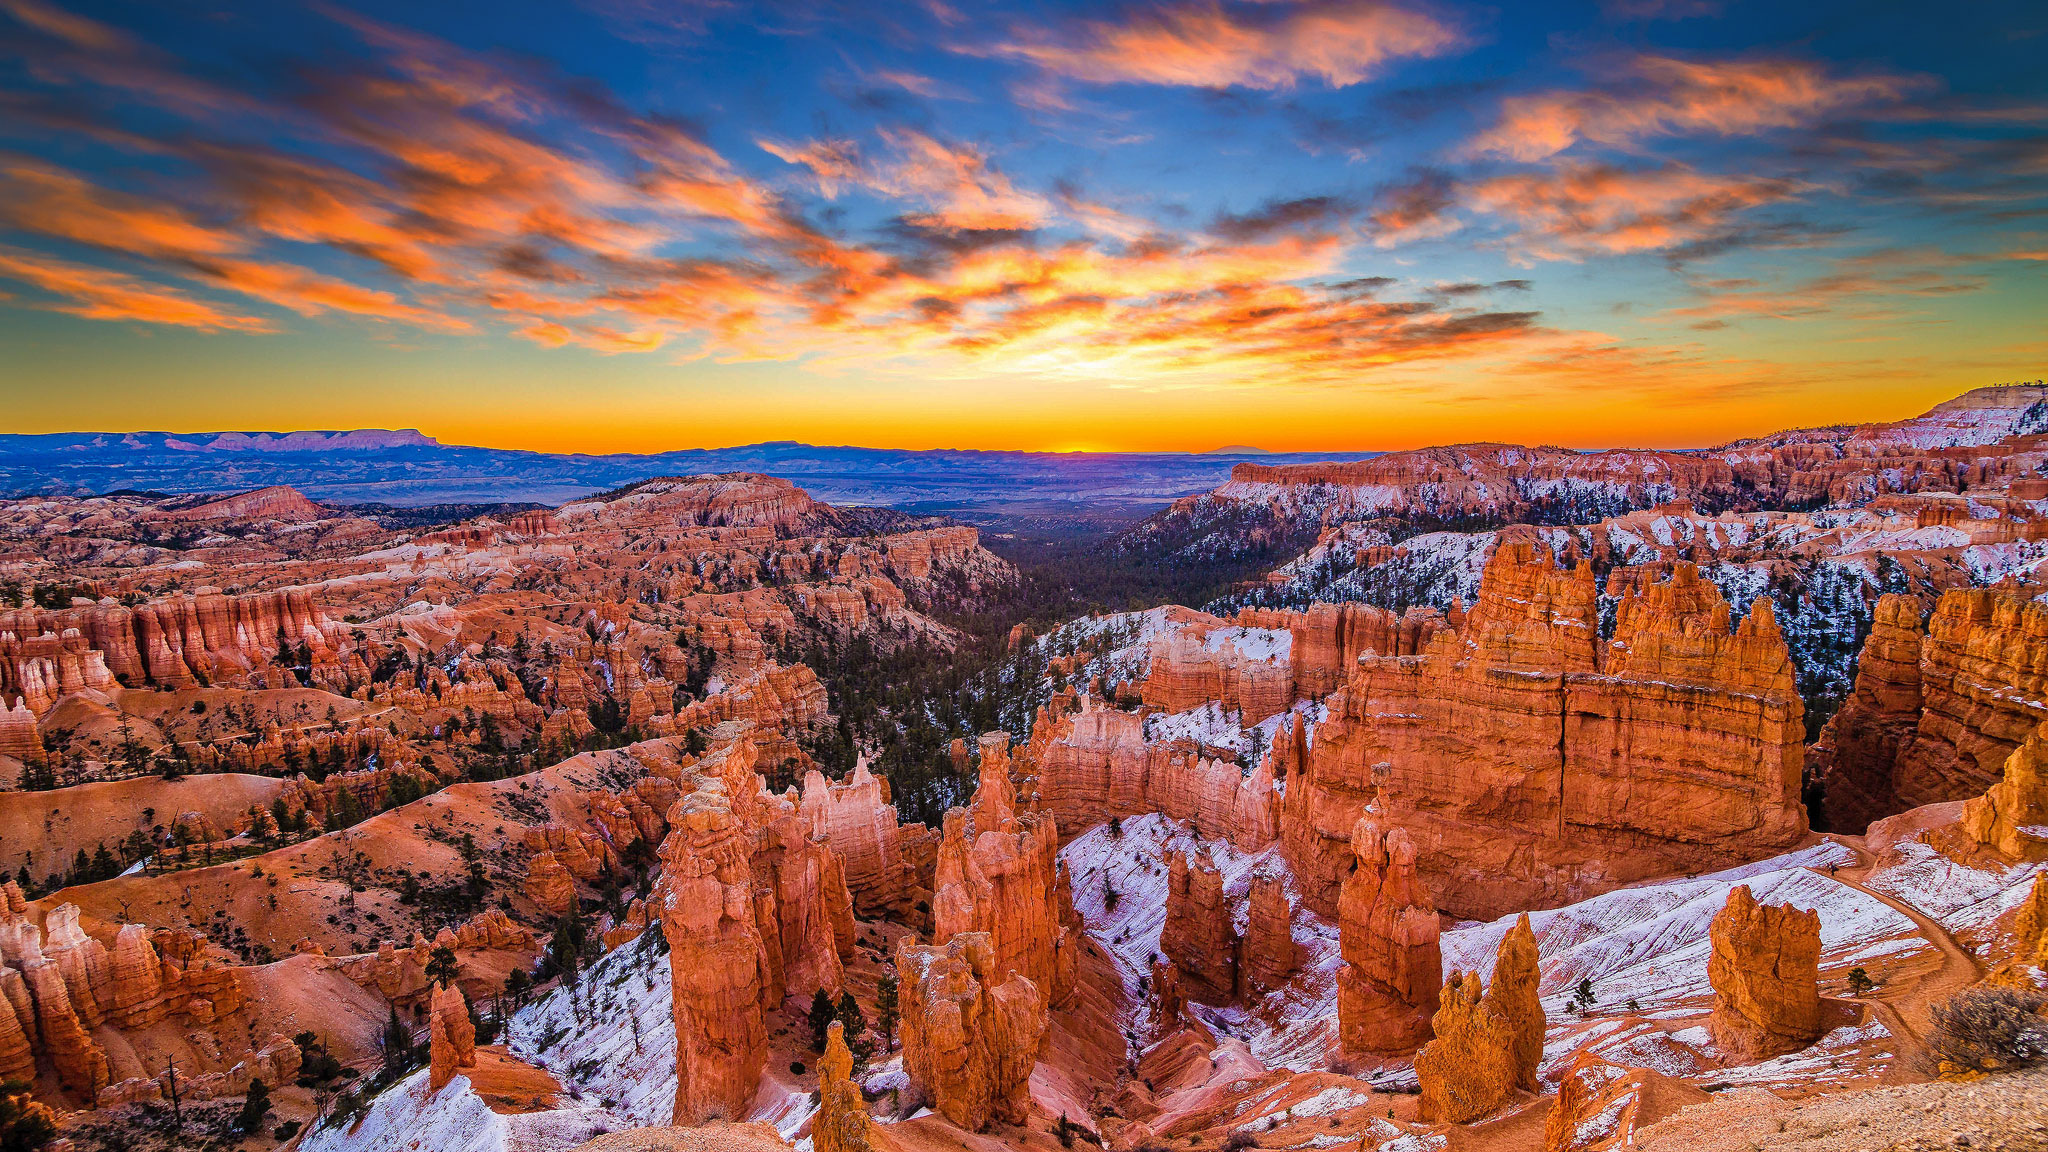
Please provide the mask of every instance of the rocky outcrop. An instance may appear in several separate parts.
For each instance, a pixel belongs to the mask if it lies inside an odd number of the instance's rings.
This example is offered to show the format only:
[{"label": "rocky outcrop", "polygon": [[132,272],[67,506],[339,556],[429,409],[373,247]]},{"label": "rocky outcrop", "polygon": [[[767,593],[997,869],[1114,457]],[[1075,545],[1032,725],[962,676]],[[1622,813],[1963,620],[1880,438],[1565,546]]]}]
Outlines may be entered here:
[{"label": "rocky outcrop", "polygon": [[1159,950],[1178,970],[1178,984],[1184,998],[1211,1005],[1228,1005],[1237,995],[1237,958],[1240,944],[1233,927],[1233,909],[1224,891],[1222,875],[1206,850],[1199,850],[1192,856],[1175,849],[1167,857],[1169,878]]},{"label": "rocky outcrop", "polygon": [[234,683],[269,668],[274,687],[297,686],[298,680],[285,668],[302,668],[313,682],[338,687],[354,676],[367,679],[367,670],[347,645],[347,626],[328,616],[303,587],[231,596],[211,587],[130,608],[108,599],[91,606],[52,610],[29,608],[0,612],[0,695],[21,695],[32,712],[44,713],[61,694],[89,690],[106,691],[119,685],[179,687]]},{"label": "rocky outcrop", "polygon": [[691,1126],[713,1118],[742,1119],[750,1112],[768,1050],[762,1010],[772,982],[766,946],[756,920],[754,880],[748,861],[749,835],[733,810],[720,781],[703,781],[669,812],[671,831],[662,847],[663,881],[662,929],[669,944],[678,1063],[674,1123]]},{"label": "rocky outcrop", "polygon": [[1546,1024],[1538,993],[1537,946],[1526,914],[1505,935],[1497,951],[1492,983],[1482,991],[1478,973],[1451,973],[1442,991],[1439,1006],[1430,1024],[1435,1037],[1416,1055],[1415,1065],[1421,1084],[1423,1117],[1440,1121],[1461,1122],[1491,1113],[1503,1105],[1516,1090],[1536,1091]]},{"label": "rocky outcrop", "polygon": [[1074,963],[1061,954],[1075,945],[1061,920],[1057,857],[1058,839],[1055,821],[1038,813],[1015,813],[1008,777],[1007,756],[990,754],[999,742],[1006,749],[1006,735],[998,742],[984,741],[980,783],[971,809],[954,808],[947,813],[935,868],[933,909],[935,941],[943,943],[962,933],[987,934],[998,974],[1021,973],[1052,1001],[1061,1000],[1070,988],[1062,973],[1071,972]]},{"label": "rocky outcrop", "polygon": [[430,1088],[437,1090],[449,1082],[460,1069],[474,1066],[476,1030],[470,1016],[468,1003],[459,986],[451,983],[439,986],[433,993],[430,1022]]},{"label": "rocky outcrop", "polygon": [[1641,570],[1617,570],[1609,584],[1618,601],[1614,641],[1599,643],[1596,583],[1588,565],[1566,570],[1530,538],[1509,537],[1496,547],[1474,606],[1456,626],[1435,632],[1417,657],[1363,656],[1317,726],[1301,779],[1288,784],[1282,814],[1282,843],[1306,904],[1325,915],[1334,915],[1354,823],[1374,795],[1414,842],[1423,881],[1452,914],[1480,919],[1580,899],[1647,876],[1725,866],[1788,846],[1807,833],[1799,788],[1804,714],[1785,643],[1765,598],[1733,629],[1726,601],[1689,564],[1672,565],[1666,578]]},{"label": "rocky outcrop", "polygon": [[1386,826],[1369,814],[1355,822],[1352,840],[1355,864],[1344,882],[1337,910],[1342,965],[1337,974],[1339,1040],[1346,1054],[1411,1052],[1430,1037],[1430,1019],[1437,1010],[1441,964],[1439,918],[1417,874],[1415,849],[1404,829]]},{"label": "rocky outcrop", "polygon": [[1876,820],[1903,810],[1894,776],[1904,750],[1916,736],[1923,700],[1920,660],[1923,644],[1920,601],[1915,597],[1895,594],[1883,596],[1875,606],[1871,631],[1861,651],[1851,694],[1828,722],[1809,754],[1809,771],[1823,786],[1823,810],[1830,829],[1854,834]]},{"label": "rocky outcrop", "polygon": [[1757,1059],[1806,1048],[1822,1035],[1817,967],[1821,948],[1818,914],[1781,905],[1760,905],[1746,885],[1737,885],[1712,923],[1708,973],[1715,999],[1708,1026],[1717,1048],[1745,1059]]},{"label": "rocky outcrop", "polygon": [[827,842],[840,859],[855,909],[863,915],[904,914],[912,904],[931,899],[929,869],[920,877],[916,862],[921,858],[929,864],[936,850],[936,839],[924,825],[901,825],[896,808],[889,803],[886,781],[872,774],[863,756],[844,781],[832,783],[816,770],[805,774],[799,807],[814,836]]},{"label": "rocky outcrop", "polygon": [[1945,591],[1922,629],[1917,599],[1889,596],[1881,600],[1852,694],[1816,745],[1815,768],[1826,789],[1825,809],[1835,830],[1857,832],[1869,821],[1923,805],[1978,797],[2000,779],[2007,757],[2048,717],[2048,609],[2021,588],[1970,588]]},{"label": "rocky outcrop", "polygon": [[37,1029],[47,1058],[64,1089],[92,1100],[109,1081],[109,1067],[106,1053],[83,1025],[72,1001],[62,970],[56,962],[45,958],[30,961],[21,969],[36,1010]]},{"label": "rocky outcrop", "polygon": [[529,859],[525,895],[548,916],[559,917],[574,909],[577,900],[573,875],[551,850],[536,851]]},{"label": "rocky outcrop", "polygon": [[1300,965],[1300,951],[1292,932],[1292,902],[1288,894],[1284,875],[1275,869],[1263,867],[1252,874],[1248,904],[1247,925],[1241,945],[1238,969],[1240,992],[1246,996],[1265,995],[1285,985]]},{"label": "rocky outcrop", "polygon": [[835,1021],[829,1025],[826,1047],[819,1066],[818,1111],[811,1128],[814,1152],[872,1152],[890,1146],[879,1127],[870,1116],[860,1086],[851,1080],[853,1060],[844,1038],[842,1023]]},{"label": "rocky outcrop", "polygon": [[1972,798],[1964,805],[1962,829],[1973,839],[2012,859],[2026,861],[2048,860],[2048,743],[2041,728],[2032,734],[2006,759],[2002,779],[1981,796]]},{"label": "rocky outcrop", "polygon": [[2016,956],[2023,962],[2048,970],[2048,870],[2036,873],[2033,884],[2026,899],[2016,913],[2015,922]]},{"label": "rocky outcrop", "polygon": [[1441,992],[1440,1005],[1432,1020],[1433,1039],[1416,1054],[1415,1066],[1420,1086],[1422,1118],[1445,1123],[1461,1123],[1496,1112],[1511,1098],[1519,1078],[1515,1057],[1516,1031],[1513,1020],[1485,994],[1477,973],[1452,973]]},{"label": "rocky outcrop", "polygon": [[1072,835],[1110,819],[1158,812],[1189,823],[1204,839],[1225,840],[1241,851],[1258,852],[1273,843],[1280,831],[1280,797],[1275,785],[1275,764],[1282,763],[1301,733],[1285,720],[1273,747],[1249,776],[1235,762],[1203,756],[1199,749],[1182,744],[1147,742],[1142,715],[1107,707],[1091,697],[1081,697],[1074,711],[1060,716],[1043,712],[1034,728],[1037,808],[1055,817],[1063,834]]},{"label": "rocky outcrop", "polygon": [[1001,974],[992,939],[983,932],[960,933],[937,946],[901,945],[897,954],[902,1019],[903,1063],[912,1094],[961,1128],[980,1133],[995,1123],[1022,1123],[1028,1115],[1028,1079],[1048,1023],[1048,1000],[1035,983],[1019,973]]},{"label": "rocky outcrop", "polygon": [[1514,1039],[1513,1050],[1517,1087],[1531,1091],[1538,1090],[1537,1073],[1542,1060],[1547,1022],[1540,998],[1540,977],[1538,945],[1528,916],[1525,912],[1504,936],[1498,949],[1488,997],[1502,1009],[1512,1025]]}]

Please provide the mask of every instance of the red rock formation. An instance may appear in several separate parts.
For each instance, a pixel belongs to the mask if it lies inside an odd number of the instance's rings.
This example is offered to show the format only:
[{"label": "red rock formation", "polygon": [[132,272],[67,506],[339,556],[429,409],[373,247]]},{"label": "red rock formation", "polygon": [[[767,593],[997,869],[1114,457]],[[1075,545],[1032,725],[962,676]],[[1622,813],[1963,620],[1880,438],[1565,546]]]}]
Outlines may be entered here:
[{"label": "red rock formation", "polygon": [[1388,816],[1413,837],[1423,878],[1453,914],[1478,918],[1580,898],[1641,878],[1738,862],[1795,843],[1806,831],[1799,787],[1804,715],[1785,645],[1765,600],[1730,634],[1726,603],[1684,563],[1662,584],[1620,571],[1615,584],[1622,597],[1614,642],[1599,645],[1591,569],[1560,570],[1540,546],[1512,537],[1495,549],[1477,601],[1459,629],[1435,632],[1419,657],[1366,656],[1329,703],[1300,781],[1290,779],[1282,811],[1282,843],[1306,903],[1326,916],[1334,913],[1352,827],[1370,797],[1383,787]]},{"label": "red rock formation", "polygon": [[1415,850],[1405,831],[1366,815],[1355,823],[1352,842],[1356,865],[1344,881],[1338,907],[1340,951],[1345,965],[1337,972],[1339,1040],[1346,1053],[1403,1053],[1428,1040],[1431,1016],[1436,1012],[1441,966],[1438,916],[1417,875]]},{"label": "red rock formation", "polygon": [[992,940],[983,932],[959,934],[938,946],[900,945],[897,955],[902,1010],[903,1064],[912,1097],[925,1101],[954,1124],[970,1131],[985,1131],[995,1122],[1022,1123],[1028,1115],[1028,1079],[1048,1023],[1048,999],[1030,979],[1014,972],[1005,978],[999,969]]},{"label": "red rock formation", "polygon": [[1528,916],[1525,912],[1504,936],[1498,950],[1488,997],[1502,1009],[1512,1025],[1514,1038],[1513,1051],[1518,1087],[1532,1091],[1537,1090],[1537,1071],[1542,1059],[1547,1022],[1540,998],[1540,978],[1538,946]]},{"label": "red rock formation", "polygon": [[1256,852],[1271,844],[1278,835],[1280,799],[1274,785],[1276,757],[1284,756],[1281,739],[1249,777],[1233,762],[1208,758],[1184,746],[1147,743],[1141,715],[1105,707],[1091,698],[1083,698],[1072,715],[1042,718],[1034,730],[1037,806],[1055,817],[1062,832],[1071,835],[1114,817],[1128,817],[1155,811],[1192,824],[1198,836],[1228,841],[1241,851]]},{"label": "red rock formation", "polygon": [[1965,805],[1961,827],[1973,839],[2012,859],[2027,861],[2048,860],[2048,740],[2044,740],[2045,727],[2031,734],[2006,760],[2002,779],[1981,796],[1970,799]]},{"label": "red rock formation", "polygon": [[1244,629],[1200,613],[1170,606],[1167,619],[1174,625],[1153,638],[1148,649],[1148,674],[1140,689],[1143,703],[1174,713],[1215,701],[1226,710],[1241,712],[1244,724],[1254,724],[1291,707],[1297,696],[1291,661],[1292,630]]},{"label": "red rock formation", "polygon": [[1420,1085],[1422,1118],[1449,1123],[1461,1123],[1496,1112],[1512,1096],[1519,1077],[1515,1054],[1516,1032],[1514,1023],[1500,1007],[1483,994],[1477,973],[1453,973],[1443,988],[1431,1026],[1435,1037],[1416,1054],[1415,1065]]},{"label": "red rock formation", "polygon": [[109,1066],[105,1052],[82,1025],[77,1011],[73,1006],[62,970],[54,960],[40,959],[28,961],[21,969],[36,1009],[37,1027],[45,1053],[62,1087],[91,1100],[109,1081]]},{"label": "red rock formation", "polygon": [[929,873],[920,878],[914,859],[935,852],[936,840],[923,825],[901,826],[896,809],[888,803],[887,783],[871,773],[863,757],[843,783],[829,783],[819,771],[806,773],[799,807],[814,837],[827,841],[840,859],[855,909],[864,915],[902,913],[919,899],[930,902]]},{"label": "red rock formation", "polygon": [[1852,692],[1825,727],[1809,754],[1809,770],[1824,785],[1824,810],[1829,828],[1852,833],[1903,809],[1894,777],[1903,750],[1912,743],[1918,728],[1923,700],[1920,661],[1923,643],[1918,598],[1902,595],[1885,595],[1876,603],[1871,631],[1860,654]]},{"label": "red rock formation", "polygon": [[551,916],[560,917],[570,911],[576,904],[574,879],[569,871],[551,851],[543,850],[535,853],[529,860],[525,893],[542,911]]},{"label": "red rock formation", "polygon": [[1246,933],[1242,941],[1238,970],[1241,989],[1248,995],[1262,995],[1280,988],[1291,978],[1299,964],[1299,950],[1292,932],[1292,908],[1284,876],[1276,870],[1262,867],[1251,876]]},{"label": "red rock formation", "polygon": [[1725,907],[1712,921],[1709,980],[1716,996],[1708,1026],[1717,1047],[1745,1059],[1758,1059],[1808,1047],[1822,1033],[1818,990],[1819,918],[1815,912],[1758,904],[1746,884],[1732,889]]},{"label": "red rock formation", "polygon": [[1916,600],[1886,596],[1860,663],[1855,689],[1816,747],[1816,766],[1827,790],[1827,811],[1839,830],[1856,831],[1869,821],[1921,805],[1965,799],[1982,794],[1999,779],[2007,758],[2048,715],[2048,607],[2034,601],[2030,590],[1969,588],[1944,592],[1922,631]]},{"label": "red rock formation", "polygon": [[670,948],[678,1069],[674,1123],[692,1126],[713,1118],[742,1119],[750,1111],[768,1051],[762,1008],[771,982],[766,948],[757,923],[746,832],[720,784],[708,781],[679,800],[668,816],[672,831],[662,847],[664,895],[661,923]]},{"label": "red rock formation", "polygon": [[1233,909],[1224,892],[1222,875],[1206,850],[1199,850],[1191,860],[1182,850],[1168,852],[1169,881],[1165,904],[1165,920],[1160,939],[1160,950],[1179,972],[1177,983],[1185,998],[1212,1005],[1227,1005],[1236,998],[1238,985],[1236,962],[1240,944],[1233,927]]},{"label": "red rock formation", "polygon": [[851,1080],[853,1061],[845,1040],[841,1023],[834,1020],[829,1026],[825,1052],[819,1063],[819,1108],[811,1128],[814,1152],[871,1152],[888,1147],[890,1143],[869,1114],[860,1086]]},{"label": "red rock formation", "polygon": [[90,607],[49,610],[29,608],[0,612],[0,695],[22,695],[31,711],[44,712],[64,693],[112,689],[119,683],[173,687],[244,682],[251,673],[268,669],[277,686],[297,685],[290,673],[274,665],[283,649],[297,665],[302,647],[308,676],[322,685],[341,686],[352,674],[367,679],[367,670],[347,646],[345,625],[328,617],[303,587],[229,597],[212,588],[199,588],[193,595],[172,597],[129,608],[108,599]]},{"label": "red rock formation", "polygon": [[981,780],[972,808],[948,811],[934,873],[934,940],[942,943],[963,933],[987,933],[999,978],[1013,972],[1023,974],[1053,1002],[1062,999],[1070,989],[1061,974],[1072,969],[1072,960],[1062,961],[1061,952],[1073,946],[1060,917],[1056,827],[1052,819],[1038,814],[1016,814],[1009,793],[1006,758],[990,759],[992,743],[985,741]]},{"label": "red rock formation", "polygon": [[270,520],[295,523],[318,520],[328,515],[327,510],[309,500],[291,486],[276,485],[207,500],[203,502],[164,513],[166,519],[186,521],[247,520]]},{"label": "red rock formation", "polygon": [[2015,919],[2015,933],[2018,959],[2048,970],[2048,870],[2037,872],[2028,896],[2017,912]]},{"label": "red rock formation", "polygon": [[430,1089],[437,1090],[447,1084],[461,1068],[475,1066],[475,1027],[470,1018],[468,1003],[459,986],[452,983],[440,986],[433,992],[430,1023]]}]

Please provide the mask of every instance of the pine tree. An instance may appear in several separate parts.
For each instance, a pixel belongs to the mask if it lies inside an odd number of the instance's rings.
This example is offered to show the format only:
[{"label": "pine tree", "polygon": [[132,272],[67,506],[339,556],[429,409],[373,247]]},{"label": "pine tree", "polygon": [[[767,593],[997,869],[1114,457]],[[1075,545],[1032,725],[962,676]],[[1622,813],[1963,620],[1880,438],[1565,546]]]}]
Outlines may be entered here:
[{"label": "pine tree", "polygon": [[812,1034],[812,1047],[821,1053],[824,1049],[830,1024],[836,1019],[836,1009],[830,995],[821,987],[815,992],[807,1018]]},{"label": "pine tree", "polygon": [[251,1133],[258,1131],[270,1109],[269,1093],[263,1079],[257,1078],[252,1080],[248,1088],[244,1105],[235,1123],[240,1132]]},{"label": "pine tree", "polygon": [[898,982],[893,973],[885,973],[877,980],[876,1003],[877,1015],[875,1025],[884,1038],[885,1052],[893,1047],[894,1033],[899,1017]]}]

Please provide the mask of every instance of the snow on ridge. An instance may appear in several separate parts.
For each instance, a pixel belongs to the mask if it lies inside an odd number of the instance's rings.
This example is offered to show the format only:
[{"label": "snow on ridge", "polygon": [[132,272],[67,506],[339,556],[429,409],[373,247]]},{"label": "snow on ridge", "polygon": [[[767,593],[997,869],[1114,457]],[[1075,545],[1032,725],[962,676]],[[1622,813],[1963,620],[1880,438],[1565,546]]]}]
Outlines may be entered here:
[{"label": "snow on ridge", "polygon": [[429,1089],[429,1070],[422,1069],[375,1097],[356,1126],[317,1126],[300,1143],[301,1152],[468,1152],[557,1152],[575,1147],[599,1135],[635,1126],[628,1118],[608,1110],[577,1103],[535,1113],[497,1114],[473,1091],[468,1077],[459,1075],[437,1091]]},{"label": "snow on ridge", "polygon": [[666,1125],[672,1117],[676,1080],[676,1049],[670,971],[666,955],[652,946],[645,933],[642,938],[608,952],[585,972],[575,988],[558,988],[516,1013],[507,1025],[507,1045],[517,1057],[552,1072],[568,1091],[607,1101],[637,1126]]},{"label": "snow on ridge", "polygon": [[[1709,926],[1736,884],[1748,884],[1759,901],[1816,910],[1820,915],[1824,965],[1839,967],[1930,947],[1909,919],[1877,899],[1812,870],[1834,864],[1854,864],[1855,854],[1831,840],[1787,854],[1700,877],[1669,880],[1624,888],[1559,908],[1529,914],[1539,945],[1546,1010],[1555,1022],[1566,1017],[1565,1001],[1581,980],[1592,980],[1597,1003],[1610,1005],[1632,1000],[1647,1011],[1697,1000],[1709,995],[1706,977]],[[1460,926],[1442,935],[1445,970],[1477,971],[1489,977],[1499,942],[1516,918],[1512,915],[1489,923]]]},{"label": "snow on ridge", "polygon": [[[1244,929],[1252,876],[1267,869],[1288,875],[1277,844],[1257,853],[1242,853],[1224,841],[1203,839],[1187,824],[1156,812],[1119,820],[1120,835],[1102,824],[1075,838],[1060,851],[1072,878],[1074,903],[1090,934],[1112,958],[1132,1009],[1124,1025],[1142,1035],[1154,1023],[1141,980],[1149,986],[1152,960],[1159,956],[1169,878],[1166,856],[1170,850],[1194,851],[1206,847],[1224,880],[1224,890],[1240,932]],[[1340,963],[1337,929],[1294,900],[1292,931],[1302,953],[1301,968],[1287,986],[1254,1005],[1210,1007],[1190,1003],[1190,1010],[1220,1036],[1236,1037],[1266,1067],[1305,1070],[1321,1066],[1334,1032],[1336,971]],[[1115,908],[1109,908],[1108,891],[1116,891]]]}]

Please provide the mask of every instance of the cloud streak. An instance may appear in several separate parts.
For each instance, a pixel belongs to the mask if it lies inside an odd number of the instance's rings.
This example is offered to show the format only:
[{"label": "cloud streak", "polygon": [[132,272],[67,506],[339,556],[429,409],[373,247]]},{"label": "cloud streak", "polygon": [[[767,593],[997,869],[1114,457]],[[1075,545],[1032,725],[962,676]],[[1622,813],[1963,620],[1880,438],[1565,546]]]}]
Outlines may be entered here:
[{"label": "cloud streak", "polygon": [[1218,0],[1193,0],[1129,8],[1116,18],[1082,20],[1051,27],[1020,27],[1006,40],[967,51],[1026,62],[1060,77],[1096,84],[1124,83],[1215,88],[1286,89],[1314,81],[1336,89],[1362,83],[1398,60],[1439,56],[1463,42],[1459,33],[1437,17],[1422,10],[1374,0],[1276,0],[1266,3],[1223,3]]}]

